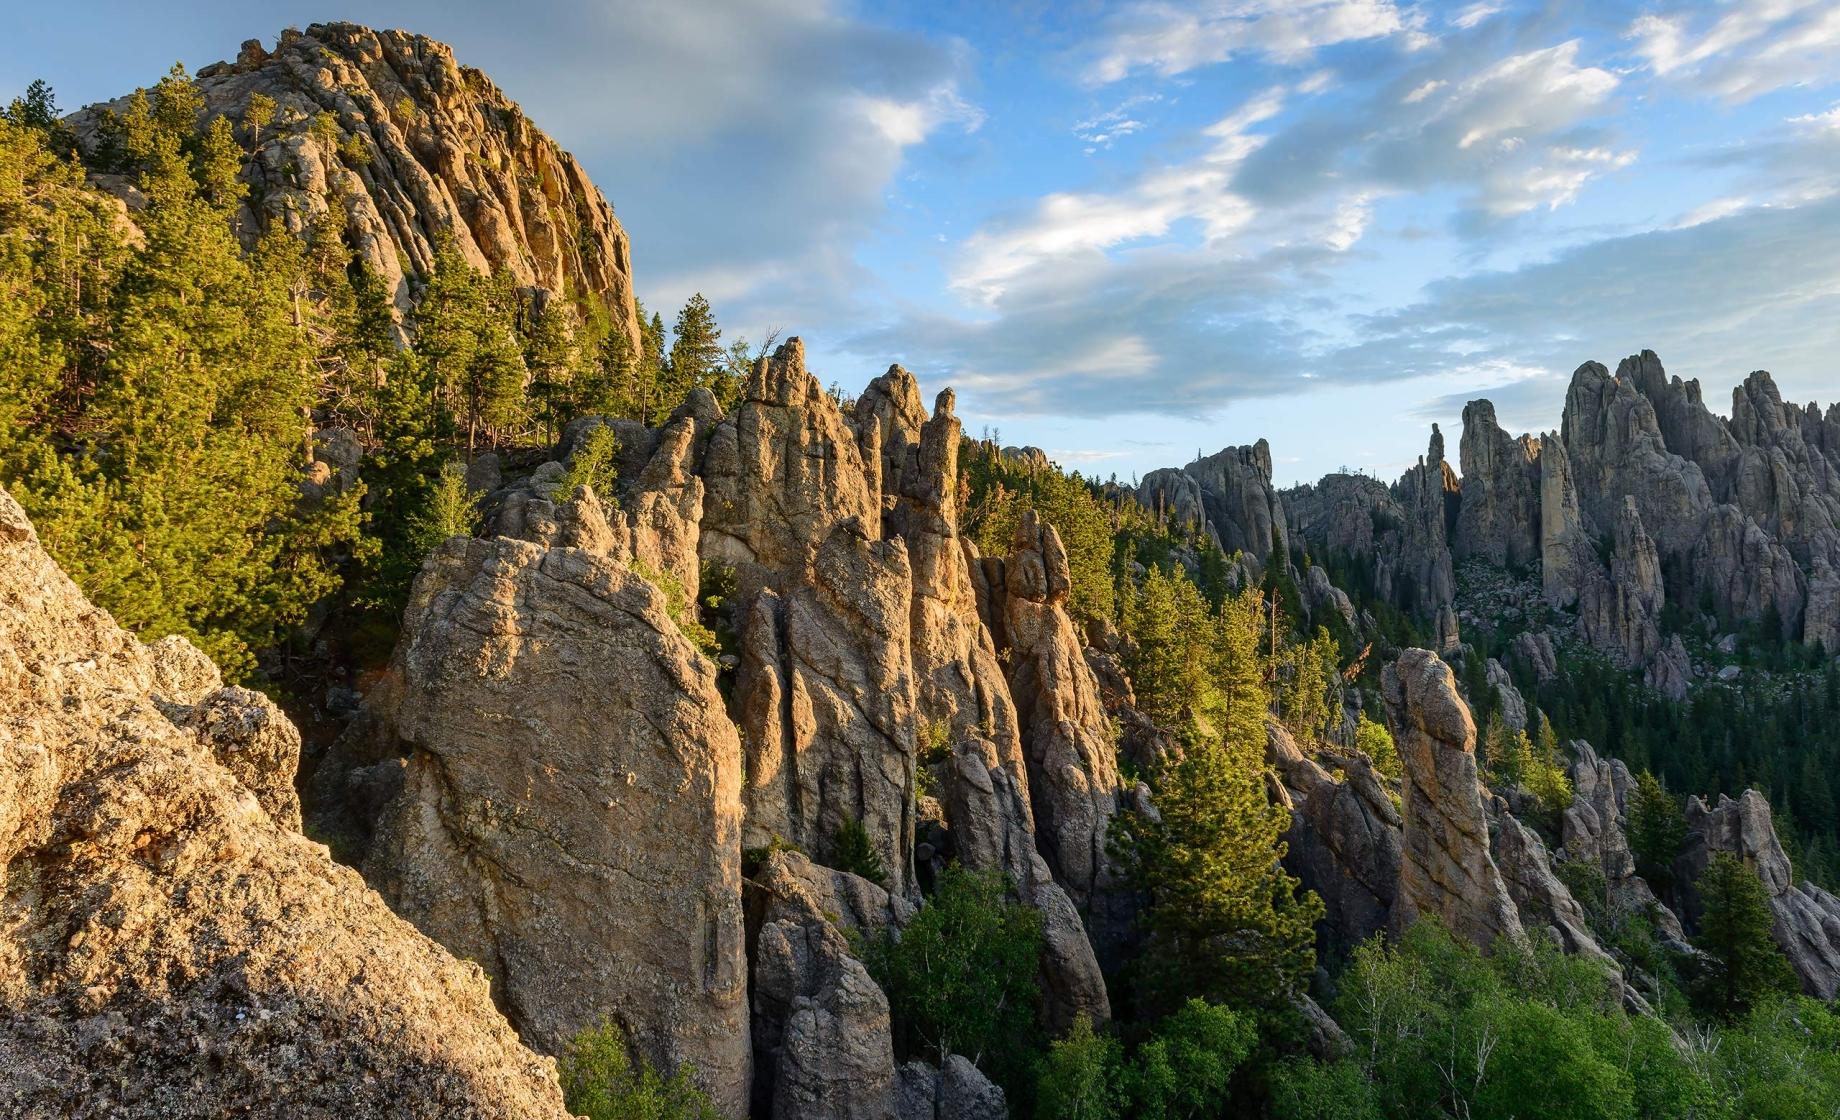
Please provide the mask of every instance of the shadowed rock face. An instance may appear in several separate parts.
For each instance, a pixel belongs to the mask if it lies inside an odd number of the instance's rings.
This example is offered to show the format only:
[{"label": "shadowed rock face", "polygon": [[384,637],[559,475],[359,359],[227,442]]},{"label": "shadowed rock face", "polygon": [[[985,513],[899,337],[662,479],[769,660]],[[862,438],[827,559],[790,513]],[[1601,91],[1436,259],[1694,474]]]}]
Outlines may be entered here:
[{"label": "shadowed rock face", "polygon": [[1289,733],[1276,720],[1267,720],[1267,761],[1277,770],[1292,812],[1292,824],[1286,835],[1286,867],[1298,876],[1305,889],[1313,890],[1324,900],[1326,947],[1334,953],[1346,953],[1375,932],[1389,928],[1400,884],[1403,820],[1369,758],[1359,753],[1333,759],[1343,771],[1339,781],[1317,761],[1306,756]]},{"label": "shadowed rock face", "polygon": [[[351,23],[325,23],[283,32],[272,53],[251,40],[234,61],[205,66],[195,76],[207,117],[226,115],[250,156],[243,176],[252,187],[238,219],[239,233],[250,243],[271,227],[308,237],[333,210],[343,209],[347,236],[360,260],[388,284],[400,313],[411,308],[409,274],[428,275],[440,236],[451,233],[456,249],[480,271],[506,270],[520,286],[540,288],[553,295],[595,300],[636,347],[638,336],[628,239],[609,205],[576,161],[538,128],[479,71],[459,65],[447,45],[401,31],[376,31]],[[101,106],[72,115],[79,138],[94,144]],[[257,94],[274,101],[274,120],[258,126],[248,114]],[[312,127],[321,114],[329,114],[329,132]]]},{"label": "shadowed rock face", "polygon": [[369,1115],[560,1118],[567,1116],[550,1062],[525,1049],[491,1003],[485,977],[400,920],[357,876],[293,829],[300,816],[290,782],[299,740],[281,713],[258,694],[224,686],[210,660],[179,638],[144,646],[88,602],[45,556],[20,508],[0,491],[0,908],[9,918],[0,932],[0,1114],[44,1118],[86,1114],[150,1118],[197,1114],[201,1095],[267,1115],[339,1118]]},{"label": "shadowed rock face", "polygon": [[[1770,897],[1774,938],[1788,957],[1807,993],[1830,1001],[1840,993],[1840,899],[1810,882],[1795,883],[1792,866],[1776,835],[1770,805],[1754,788],[1735,800],[1722,795],[1710,809],[1702,798],[1689,797],[1686,809],[1689,837],[1676,866],[1676,877],[1684,884],[1693,884],[1704,871],[1714,850],[1733,853],[1759,875]],[[1700,909],[1698,896],[1688,887],[1684,916],[1697,925]]]},{"label": "shadowed rock face", "polygon": [[1462,477],[1461,506],[1451,549],[1457,558],[1480,557],[1499,565],[1524,566],[1540,556],[1540,439],[1531,436],[1511,437],[1497,424],[1493,406],[1487,399],[1470,402],[1464,409],[1460,453]]},{"label": "shadowed rock face", "polygon": [[1476,728],[1448,667],[1427,650],[1408,649],[1385,671],[1383,685],[1389,716],[1404,767],[1402,853],[1399,896],[1393,915],[1395,926],[1404,927],[1420,914],[1434,914],[1451,931],[1485,948],[1502,936],[1518,939],[1523,936],[1519,914],[1493,858],[1474,752]]},{"label": "shadowed rock face", "polygon": [[1174,523],[1197,523],[1229,556],[1241,552],[1261,571],[1276,547],[1282,563],[1288,564],[1289,532],[1284,507],[1272,485],[1271,448],[1263,438],[1252,445],[1226,448],[1216,454],[1198,459],[1179,470],[1170,468],[1150,472],[1139,486],[1136,497],[1145,508],[1166,513]]}]

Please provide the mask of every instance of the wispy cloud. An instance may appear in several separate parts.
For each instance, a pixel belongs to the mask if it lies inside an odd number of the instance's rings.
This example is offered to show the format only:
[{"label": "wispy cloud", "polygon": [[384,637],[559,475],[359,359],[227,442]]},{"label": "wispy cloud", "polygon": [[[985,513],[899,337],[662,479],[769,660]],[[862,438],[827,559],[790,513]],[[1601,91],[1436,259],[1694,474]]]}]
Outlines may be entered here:
[{"label": "wispy cloud", "polygon": [[1248,53],[1288,62],[1306,59],[1316,50],[1339,43],[1384,37],[1407,30],[1408,23],[1392,0],[1240,0],[1193,2],[1158,1],[1131,4],[1106,22],[1105,33],[1095,45],[1083,75],[1090,84],[1107,84],[1144,70],[1169,77]]}]

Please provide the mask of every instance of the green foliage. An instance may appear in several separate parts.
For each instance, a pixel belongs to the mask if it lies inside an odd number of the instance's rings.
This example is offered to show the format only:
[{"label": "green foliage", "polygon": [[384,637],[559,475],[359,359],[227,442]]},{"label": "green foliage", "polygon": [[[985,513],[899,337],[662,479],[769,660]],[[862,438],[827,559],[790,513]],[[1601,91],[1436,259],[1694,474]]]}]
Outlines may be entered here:
[{"label": "green foliage", "polygon": [[876,940],[864,945],[864,963],[887,995],[899,1045],[908,1053],[917,1053],[936,1063],[953,1053],[964,1055],[1012,1092],[1021,1083],[1037,1033],[1034,1011],[1039,998],[1038,967],[1042,936],[1040,912],[1009,897],[1009,884],[998,871],[968,871],[953,865],[940,875],[934,893],[897,939]]},{"label": "green foliage", "polygon": [[479,525],[478,499],[467,487],[465,466],[457,459],[451,459],[443,464],[436,480],[430,491],[425,508],[416,517],[413,538],[417,548],[423,555],[451,537],[476,535]]},{"label": "green foliage", "polygon": [[1286,724],[1307,742],[1319,741],[1329,733],[1332,723],[1340,724],[1340,645],[1325,628],[1319,628],[1310,640],[1280,646],[1276,676],[1279,707]]},{"label": "green foliage", "polygon": [[606,506],[617,506],[616,492],[619,443],[610,426],[597,424],[586,431],[570,455],[567,472],[558,483],[556,492],[559,497],[572,496],[577,488],[587,485]]},{"label": "green foliage", "polygon": [[869,835],[860,820],[852,816],[845,816],[838,828],[833,847],[831,866],[856,875],[886,889],[888,885],[885,869]]},{"label": "green foliage", "polygon": [[1730,852],[1714,852],[1696,884],[1703,909],[1694,945],[1709,957],[1709,964],[1693,984],[1695,1000],[1704,1011],[1728,1022],[1737,1019],[1773,993],[1793,993],[1798,987],[1794,971],[1772,937],[1773,916],[1767,891],[1759,876]]},{"label": "green foliage", "polygon": [[635,556],[628,565],[632,571],[659,589],[665,595],[666,611],[681,633],[700,651],[713,659],[720,651],[720,643],[716,634],[701,622],[699,610],[683,583],[671,572],[660,570]]},{"label": "green foliage", "polygon": [[1673,887],[1673,862],[1679,854],[1687,836],[1687,826],[1683,809],[1651,772],[1643,771],[1637,775],[1636,784],[1629,797],[1628,840],[1635,858],[1637,871],[1657,892],[1666,893]]},{"label": "green foliage", "polygon": [[729,353],[720,344],[721,333],[709,303],[699,292],[691,296],[679,313],[673,327],[673,339],[666,365],[665,409],[673,408],[695,387],[709,388],[725,409],[733,406],[739,395],[739,380],[732,370]]},{"label": "green foliage", "polygon": [[1273,1073],[1271,1112],[1273,1120],[1384,1120],[1374,1085],[1366,1077],[1360,1064],[1352,1061],[1323,1062],[1312,1058],[1293,1058],[1277,1065]]},{"label": "green foliage", "polygon": [[1181,1008],[1158,1023],[1153,1036],[1139,1047],[1123,1078],[1132,1107],[1129,1114],[1143,1120],[1194,1120],[1227,1114],[1232,1080],[1237,1070],[1250,1057],[1258,1042],[1256,1023],[1251,1016],[1199,999],[1189,999]]},{"label": "green foliage", "polygon": [[693,1082],[694,1068],[686,1064],[665,1079],[643,1057],[634,1062],[620,1028],[608,1021],[584,1030],[572,1039],[557,1066],[566,1104],[572,1114],[594,1120],[717,1120],[719,1113]]},{"label": "green foliage", "polygon": [[[1315,965],[1313,924],[1322,914],[1322,902],[1311,893],[1298,897],[1298,883],[1277,863],[1285,848],[1279,838],[1289,825],[1289,812],[1268,799],[1265,789],[1264,693],[1257,668],[1257,592],[1249,591],[1226,601],[1215,615],[1206,650],[1208,688],[1193,700],[1204,712],[1190,717],[1194,733],[1182,760],[1157,777],[1155,817],[1126,811],[1113,820],[1113,854],[1148,901],[1141,920],[1151,945],[1138,964],[1140,994],[1147,1008],[1173,1008],[1192,995],[1216,1002],[1275,1004],[1297,991]],[[1158,610],[1146,593],[1146,617]]]},{"label": "green foliage", "polygon": [[232,234],[231,217],[241,198],[240,153],[221,118],[199,125],[203,97],[177,67],[151,93],[138,93],[113,128],[124,170],[134,175],[149,204],[135,217],[141,236],[131,244],[77,167],[45,149],[51,134],[34,124],[50,98],[27,99],[0,124],[0,400],[10,438],[0,454],[0,478],[33,517],[46,548],[94,599],[144,638],[176,632],[195,640],[235,677],[254,670],[254,651],[272,645],[337,585],[337,559],[358,534],[360,492],[303,505],[298,486],[321,341],[297,313],[298,293],[308,285],[306,260],[291,237],[277,233],[247,252]]},{"label": "green foliage", "polygon": [[1369,719],[1364,711],[1357,715],[1355,746],[1367,755],[1379,772],[1387,778],[1397,781],[1403,779],[1403,763],[1398,754],[1394,740],[1386,726]]},{"label": "green foliage", "polygon": [[[1402,1117],[1470,1116],[1478,1120],[1585,1117],[1607,1120],[1705,1116],[1712,1084],[1675,1045],[1667,1028],[1652,1018],[1627,1016],[1601,967],[1536,942],[1533,950],[1498,943],[1491,958],[1454,939],[1433,922],[1420,921],[1394,946],[1375,940],[1357,950],[1335,1007],[1356,1046],[1355,1054],[1338,1066],[1291,1066],[1276,1079],[1279,1116],[1304,1116],[1310,1102],[1347,1092],[1348,1115]],[[1367,1089],[1350,1090],[1358,1077]]]},{"label": "green foliage", "polygon": [[1487,776],[1491,784],[1518,785],[1528,791],[1548,813],[1562,812],[1571,802],[1573,793],[1564,758],[1547,724],[1541,745],[1536,746],[1526,733],[1509,728],[1498,709],[1490,713],[1484,732],[1482,750]]},{"label": "green foliage", "polygon": [[1090,1018],[1082,1011],[1076,1018],[1067,1037],[1052,1042],[1037,1071],[1035,1086],[1035,1113],[1039,1120],[1110,1120],[1119,1116],[1125,1103],[1119,1083],[1120,1048],[1112,1037],[1095,1032]]},{"label": "green foliage", "polygon": [[1117,514],[1077,473],[1069,476],[1053,469],[1037,470],[1003,458],[993,445],[970,443],[961,455],[964,478],[963,528],[984,555],[999,557],[1009,554],[1023,513],[1033,509],[1041,520],[1055,528],[1067,553],[1071,580],[1068,607],[1081,620],[1111,619],[1114,607],[1113,565]]}]

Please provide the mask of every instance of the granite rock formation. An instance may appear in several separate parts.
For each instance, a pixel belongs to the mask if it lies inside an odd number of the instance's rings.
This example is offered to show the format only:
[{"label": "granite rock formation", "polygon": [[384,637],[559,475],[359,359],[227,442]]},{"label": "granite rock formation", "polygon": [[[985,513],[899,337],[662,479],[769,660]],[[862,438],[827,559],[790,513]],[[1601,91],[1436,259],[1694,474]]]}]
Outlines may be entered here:
[{"label": "granite rock formation", "polygon": [[[482,72],[459,65],[447,45],[401,31],[376,31],[350,23],[326,23],[283,32],[272,50],[250,40],[234,60],[201,67],[195,77],[207,117],[226,115],[249,155],[243,176],[252,189],[238,219],[239,233],[250,242],[276,226],[307,237],[328,221],[344,220],[343,236],[361,262],[385,281],[402,316],[412,311],[415,279],[429,274],[440,237],[450,234],[460,255],[480,271],[506,270],[519,285],[558,297],[591,299],[636,345],[638,334],[628,239],[610,206],[574,158],[534,125]],[[125,110],[125,100],[75,113],[70,122],[86,147],[97,144],[104,109]],[[259,125],[248,112],[257,94],[274,102],[273,120]],[[102,184],[133,194],[133,187],[107,179]]]},{"label": "granite rock formation", "polygon": [[1405,772],[1402,794],[1402,853],[1398,900],[1393,911],[1394,925],[1402,928],[1422,913],[1438,917],[1452,932],[1486,948],[1500,936],[1518,940],[1524,935],[1516,905],[1491,853],[1490,833],[1474,751],[1476,732],[1469,710],[1460,698],[1449,667],[1428,651],[1408,648],[1384,674],[1383,693]]},{"label": "granite rock formation", "polygon": [[435,551],[415,583],[392,672],[400,682],[390,723],[409,753],[402,789],[385,811],[365,863],[366,875],[403,915],[455,952],[479,962],[523,1038],[554,1054],[578,1031],[611,1018],[654,1063],[671,1070],[688,1061],[724,1116],[744,1112],[750,1075],[739,871],[741,836],[740,746],[716,688],[715,666],[685,638],[667,613],[665,595],[624,565],[586,550],[506,538],[480,542],[457,537]]},{"label": "granite rock formation", "polygon": [[[1840,899],[1814,884],[1794,881],[1793,868],[1777,837],[1769,802],[1753,788],[1735,800],[1722,794],[1711,808],[1699,796],[1687,799],[1688,839],[1674,870],[1684,884],[1696,881],[1715,851],[1731,852],[1759,875],[1769,895],[1774,938],[1787,955],[1806,992],[1821,999],[1833,1000],[1840,991]],[[1683,915],[1691,925],[1698,921],[1698,899],[1689,890]]]},{"label": "granite rock formation", "polygon": [[486,977],[401,921],[357,876],[295,830],[299,809],[288,781],[299,742],[285,718],[259,694],[223,686],[211,661],[180,638],[143,645],[88,602],[44,554],[18,504],[0,491],[0,802],[0,861],[8,919],[0,935],[0,1113],[25,1118],[89,1115],[156,1118],[199,1114],[199,1092],[266,1114],[325,1118],[370,1115],[565,1118],[552,1063],[525,1049],[491,1003]]}]

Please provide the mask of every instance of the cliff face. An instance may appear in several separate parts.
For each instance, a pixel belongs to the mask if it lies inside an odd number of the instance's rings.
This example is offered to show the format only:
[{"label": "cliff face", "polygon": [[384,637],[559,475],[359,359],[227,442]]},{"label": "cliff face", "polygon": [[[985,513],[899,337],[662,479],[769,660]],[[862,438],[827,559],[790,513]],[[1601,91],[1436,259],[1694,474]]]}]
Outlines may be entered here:
[{"label": "cliff face", "polygon": [[89,603],[45,555],[17,503],[0,491],[0,880],[6,923],[0,929],[0,1113],[15,1117],[201,1115],[200,1094],[262,1114],[313,1117],[376,1115],[565,1118],[552,1063],[526,1049],[492,1005],[485,976],[400,920],[353,872],[297,832],[299,809],[291,782],[300,740],[284,716],[263,696],[224,685],[209,659],[180,638],[144,645]]},{"label": "cliff face", "polygon": [[[272,51],[248,41],[235,60],[201,67],[195,77],[204,101],[203,118],[226,115],[249,156],[242,176],[251,188],[239,219],[239,232],[247,241],[276,226],[306,237],[323,225],[330,211],[343,208],[346,239],[362,262],[385,279],[400,313],[412,307],[411,275],[427,275],[439,237],[450,233],[459,252],[479,270],[506,269],[519,285],[598,305],[632,341],[638,339],[629,242],[611,207],[574,158],[533,124],[483,73],[457,64],[450,47],[422,36],[330,22],[283,33]],[[80,140],[94,146],[103,106],[92,106],[69,118]],[[250,106],[259,95],[273,103],[272,119],[263,123]],[[133,187],[106,175],[101,183],[135,201]],[[120,112],[126,99],[107,106]]]}]

